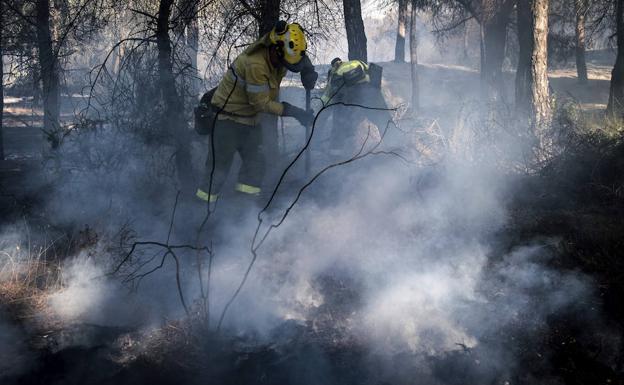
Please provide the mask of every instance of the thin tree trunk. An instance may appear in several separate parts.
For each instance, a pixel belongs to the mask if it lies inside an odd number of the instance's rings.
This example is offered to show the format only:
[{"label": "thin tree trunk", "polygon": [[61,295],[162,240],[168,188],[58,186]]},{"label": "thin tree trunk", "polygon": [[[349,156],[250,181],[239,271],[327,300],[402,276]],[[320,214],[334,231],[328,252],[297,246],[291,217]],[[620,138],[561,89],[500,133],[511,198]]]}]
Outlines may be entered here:
[{"label": "thin tree trunk", "polygon": [[173,73],[172,50],[171,42],[169,34],[169,23],[172,7],[174,0],[161,0],[160,2],[157,22],[156,37],[158,52],[158,63],[160,88],[165,105],[166,115],[179,113],[180,99],[175,84],[175,78]]},{"label": "thin tree trunk", "polygon": [[406,28],[408,0],[398,0],[398,18],[397,33],[395,45],[395,56],[394,61],[396,62],[403,63],[405,60],[405,46]]},{"label": "thin tree trunk", "polygon": [[418,45],[417,26],[417,0],[412,0],[410,23],[410,57],[411,79],[412,86],[411,105],[412,112],[415,114],[419,111],[420,107],[419,91],[418,60],[417,49]]},{"label": "thin tree trunk", "polygon": [[576,39],[576,65],[578,81],[582,84],[586,84],[588,80],[585,52],[586,49],[585,44],[585,18],[588,5],[586,0],[574,0],[576,19],[575,29]]},{"label": "thin tree trunk", "polygon": [[530,1],[518,1],[517,6],[517,35],[519,46],[519,51],[515,82],[515,101],[516,111],[521,114],[527,114],[530,112],[531,100],[531,95],[532,73],[531,68],[532,64],[533,38],[531,6]]},{"label": "thin tree trunk", "polygon": [[504,100],[503,67],[503,62],[505,59],[505,45],[507,41],[507,26],[514,2],[510,0],[481,0],[481,7],[482,9],[480,18],[481,36],[481,88],[482,96],[486,102],[495,102]]},{"label": "thin tree trunk", "polygon": [[533,80],[531,89],[532,99],[532,104],[533,130],[538,138],[541,150],[549,153],[552,149],[552,143],[548,136],[548,129],[550,128],[552,116],[548,77],[547,53],[548,19],[549,0],[532,0],[533,27],[533,40],[532,63],[531,71]]},{"label": "thin tree trunk", "polygon": [[469,53],[470,31],[470,21],[468,21],[464,24],[463,33],[463,48],[462,57],[463,61],[467,63],[469,59]]},{"label": "thin tree trunk", "polygon": [[348,56],[349,60],[358,60],[367,61],[367,41],[361,11],[361,4],[360,0],[343,0],[344,15],[348,46]]},{"label": "thin tree trunk", "polygon": [[624,0],[617,0],[616,7],[616,24],[617,48],[617,55],[611,78],[609,100],[607,110],[608,115],[614,118],[621,119],[624,114]]},{"label": "thin tree trunk", "polygon": [[179,46],[183,47],[185,53],[181,56],[187,61],[183,64],[191,67],[187,72],[188,76],[182,77],[182,90],[188,90],[184,94],[183,104],[186,105],[186,97],[190,95],[193,104],[197,101],[199,90],[197,64],[198,38],[197,9],[197,0],[183,0],[178,8],[180,13],[177,17],[178,21],[175,33]]},{"label": "thin tree trunk", "polygon": [[[112,23],[113,42],[119,42],[124,34],[122,31],[124,27],[123,22],[124,15],[120,12],[121,13],[115,13],[114,17],[115,19]],[[115,48],[111,55],[111,60],[112,73],[119,74],[123,60],[124,52],[123,45],[122,43],[119,47]]]},{"label": "thin tree trunk", "polygon": [[187,37],[186,41],[187,49],[193,71],[193,75],[191,81],[191,94],[194,95],[199,96],[200,90],[200,73],[198,67],[199,34],[199,28],[197,10],[198,1],[193,1],[193,7],[191,10],[191,17],[187,25]]},{"label": "thin tree trunk", "polygon": [[481,77],[482,95],[486,102],[496,102],[504,100],[504,88],[502,67],[505,55],[506,33],[510,15],[513,9],[513,2],[508,0],[500,1],[490,1],[484,0],[484,12],[480,19],[481,29]]},{"label": "thin tree trunk", "polygon": [[193,188],[193,175],[189,149],[189,136],[184,123],[183,104],[182,99],[177,91],[173,69],[172,43],[169,34],[169,25],[172,7],[174,0],[160,0],[156,31],[156,41],[158,52],[158,61],[159,83],[164,106],[161,130],[166,137],[174,138],[176,150],[175,159],[177,172],[180,184],[184,190],[189,191]]},{"label": "thin tree trunk", "polygon": [[37,38],[39,61],[41,68],[41,75],[43,86],[43,105],[44,119],[43,126],[53,149],[57,148],[60,144],[60,91],[59,64],[53,48],[51,34],[50,5],[49,0],[38,0],[36,4]]},{"label": "thin tree trunk", "polygon": [[[263,133],[264,142],[266,150],[264,156],[266,164],[280,164],[286,160],[286,153],[280,152],[278,141],[278,119],[276,115],[270,114],[261,114],[260,123]],[[260,13],[260,19],[258,25],[258,36],[261,37],[270,32],[279,20],[281,0],[261,0]],[[268,173],[265,179],[273,183],[275,175]]]},{"label": "thin tree trunk", "polygon": [[33,107],[37,107],[41,105],[42,96],[41,81],[41,66],[38,59],[38,49],[34,47],[31,50],[31,64],[30,68],[32,75],[32,85],[33,101],[32,103]]},{"label": "thin tree trunk", "polygon": [[4,135],[3,126],[4,97],[4,80],[3,73],[4,75],[3,58],[3,37],[4,21],[3,4],[4,3],[0,2],[0,71],[1,69],[0,76],[0,161],[4,160],[4,146],[3,133]]}]

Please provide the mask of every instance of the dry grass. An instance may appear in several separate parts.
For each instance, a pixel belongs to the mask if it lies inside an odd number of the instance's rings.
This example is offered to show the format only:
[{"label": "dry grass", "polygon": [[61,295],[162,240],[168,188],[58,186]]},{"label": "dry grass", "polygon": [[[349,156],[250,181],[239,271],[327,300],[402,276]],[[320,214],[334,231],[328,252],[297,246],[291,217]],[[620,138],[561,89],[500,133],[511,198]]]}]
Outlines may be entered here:
[{"label": "dry grass", "polygon": [[[587,65],[588,79],[593,80],[603,80],[610,81],[611,75],[612,66],[599,65],[590,63]],[[561,68],[549,70],[549,77],[552,78],[563,78],[563,77],[576,79],[577,75],[576,68],[572,66],[565,68]]]},{"label": "dry grass", "polygon": [[45,256],[47,248],[42,247],[35,250],[30,248],[24,249],[18,245],[7,245],[8,241],[0,242],[0,306],[4,307],[11,318],[18,323],[26,323],[36,328],[48,328],[57,323],[48,303],[49,294],[61,288],[62,272],[58,261],[46,261]]}]

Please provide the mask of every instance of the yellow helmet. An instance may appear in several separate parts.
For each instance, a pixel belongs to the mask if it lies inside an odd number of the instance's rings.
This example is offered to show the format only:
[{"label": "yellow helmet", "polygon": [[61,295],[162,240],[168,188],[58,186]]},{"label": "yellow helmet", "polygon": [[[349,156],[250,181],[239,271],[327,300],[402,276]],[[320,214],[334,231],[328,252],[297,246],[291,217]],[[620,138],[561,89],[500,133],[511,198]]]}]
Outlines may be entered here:
[{"label": "yellow helmet", "polygon": [[307,48],[307,44],[304,32],[301,26],[296,23],[289,24],[284,21],[279,21],[270,33],[270,42],[278,47],[278,53],[284,64],[289,70],[296,72],[300,70],[298,64],[300,64],[305,56],[305,52]]}]

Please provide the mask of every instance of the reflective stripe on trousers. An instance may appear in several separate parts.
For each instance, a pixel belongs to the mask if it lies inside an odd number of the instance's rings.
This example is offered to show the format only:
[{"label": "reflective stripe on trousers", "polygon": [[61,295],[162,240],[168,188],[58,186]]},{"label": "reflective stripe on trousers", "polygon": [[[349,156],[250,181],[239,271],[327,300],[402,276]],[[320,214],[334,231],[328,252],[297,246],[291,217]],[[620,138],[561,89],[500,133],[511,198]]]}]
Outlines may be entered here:
[{"label": "reflective stripe on trousers", "polygon": [[253,195],[259,194],[262,190],[258,187],[241,183],[237,183],[236,188],[235,186],[236,191],[237,191],[248,194]]},{"label": "reflective stripe on trousers", "polygon": [[218,195],[216,194],[209,194],[201,189],[198,188],[196,192],[196,197],[204,201],[209,202],[214,202],[218,199]]}]

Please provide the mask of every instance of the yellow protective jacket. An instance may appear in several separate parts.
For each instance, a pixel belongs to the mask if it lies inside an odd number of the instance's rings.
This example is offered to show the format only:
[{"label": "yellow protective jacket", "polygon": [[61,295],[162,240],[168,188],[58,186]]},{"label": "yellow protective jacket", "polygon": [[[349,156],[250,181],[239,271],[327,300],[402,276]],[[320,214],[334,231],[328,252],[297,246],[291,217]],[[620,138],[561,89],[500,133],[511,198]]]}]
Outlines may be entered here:
[{"label": "yellow protective jacket", "polygon": [[348,87],[352,85],[345,81],[345,74],[358,69],[361,69],[364,76],[355,82],[357,84],[370,82],[369,67],[367,63],[359,60],[350,60],[352,61],[343,62],[336,68],[331,69],[328,77],[328,81],[321,99],[322,103],[326,104],[344,87]]},{"label": "yellow protective jacket", "polygon": [[229,119],[247,125],[255,125],[257,118],[257,114],[263,112],[282,116],[284,106],[278,101],[280,84],[286,73],[286,68],[275,69],[270,62],[269,53],[270,40],[267,34],[251,45],[235,59],[218,86],[211,101],[212,105],[219,109],[225,104],[225,108],[219,115],[219,119]]}]

